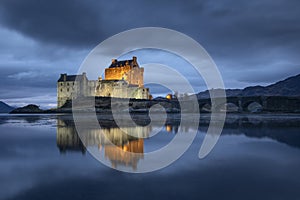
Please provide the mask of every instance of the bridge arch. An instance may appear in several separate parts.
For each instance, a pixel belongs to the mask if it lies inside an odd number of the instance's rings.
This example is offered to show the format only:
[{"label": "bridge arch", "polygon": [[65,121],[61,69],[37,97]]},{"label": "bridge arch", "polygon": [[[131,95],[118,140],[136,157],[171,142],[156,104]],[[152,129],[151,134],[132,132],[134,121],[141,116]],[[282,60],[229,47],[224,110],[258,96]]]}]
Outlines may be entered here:
[{"label": "bridge arch", "polygon": [[211,112],[211,103],[201,103],[203,104],[199,104],[199,110],[202,112]]},{"label": "bridge arch", "polygon": [[262,103],[263,102],[254,100],[250,100],[248,101],[244,103],[243,103],[242,107],[244,111],[253,112],[261,112],[263,109]]},{"label": "bridge arch", "polygon": [[238,112],[239,110],[238,104],[237,106],[235,103],[230,102],[226,102],[226,103],[218,105],[217,104],[216,110],[222,112],[222,111],[231,112]]}]

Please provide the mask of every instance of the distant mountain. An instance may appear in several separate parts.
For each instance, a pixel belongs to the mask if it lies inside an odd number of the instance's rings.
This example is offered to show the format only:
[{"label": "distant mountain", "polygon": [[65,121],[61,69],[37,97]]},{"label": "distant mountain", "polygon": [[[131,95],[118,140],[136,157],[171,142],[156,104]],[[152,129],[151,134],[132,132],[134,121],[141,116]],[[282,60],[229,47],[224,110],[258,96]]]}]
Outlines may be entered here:
[{"label": "distant mountain", "polygon": [[[255,86],[247,87],[243,89],[226,89],[226,94],[228,97],[233,96],[300,96],[300,74],[297,75],[267,86]],[[209,91],[207,90],[197,94],[198,99],[199,98],[209,98]],[[220,91],[220,89],[215,89],[213,90],[217,95]]]},{"label": "distant mountain", "polygon": [[1,101],[0,102],[0,113],[7,113],[11,112],[14,108],[15,107],[12,107],[5,103]]}]

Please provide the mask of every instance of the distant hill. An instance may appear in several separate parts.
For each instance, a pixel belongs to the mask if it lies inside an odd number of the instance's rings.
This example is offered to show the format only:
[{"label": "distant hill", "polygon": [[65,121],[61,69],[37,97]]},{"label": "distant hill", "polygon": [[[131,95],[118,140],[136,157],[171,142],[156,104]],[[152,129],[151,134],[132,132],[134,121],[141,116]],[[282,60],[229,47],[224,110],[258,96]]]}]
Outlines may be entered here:
[{"label": "distant hill", "polygon": [[[226,89],[226,94],[228,97],[233,96],[300,96],[300,74],[297,75],[267,86],[255,86],[247,87],[243,89]],[[198,99],[199,98],[209,98],[209,91],[207,90],[197,94]],[[221,90],[215,89],[214,92],[219,93],[217,92]]]},{"label": "distant hill", "polygon": [[14,109],[16,108],[12,107],[5,103],[1,101],[0,102],[0,113],[8,113],[12,111]]},{"label": "distant hill", "polygon": [[40,109],[39,106],[33,104],[29,104],[29,105],[22,107],[14,109],[10,112],[11,114],[22,113],[41,113],[44,111]]}]

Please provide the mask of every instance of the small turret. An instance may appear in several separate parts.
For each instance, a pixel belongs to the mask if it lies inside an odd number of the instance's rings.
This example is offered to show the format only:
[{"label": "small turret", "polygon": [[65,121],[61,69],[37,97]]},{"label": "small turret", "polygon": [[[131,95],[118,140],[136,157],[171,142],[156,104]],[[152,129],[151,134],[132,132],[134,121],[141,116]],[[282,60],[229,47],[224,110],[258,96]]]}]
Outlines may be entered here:
[{"label": "small turret", "polygon": [[136,65],[137,61],[137,57],[135,56],[133,56],[133,63],[135,63]]}]

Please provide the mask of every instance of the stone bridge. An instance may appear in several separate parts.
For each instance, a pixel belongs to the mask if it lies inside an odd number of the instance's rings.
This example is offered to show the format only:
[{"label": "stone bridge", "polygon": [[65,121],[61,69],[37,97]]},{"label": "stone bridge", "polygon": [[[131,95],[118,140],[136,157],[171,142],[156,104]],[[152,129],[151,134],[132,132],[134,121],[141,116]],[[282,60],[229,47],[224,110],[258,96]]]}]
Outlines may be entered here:
[{"label": "stone bridge", "polygon": [[[268,112],[300,112],[300,97],[295,97],[273,96],[248,96],[246,97],[227,97],[227,102],[222,101],[222,99],[216,98],[215,104],[213,108],[219,111],[225,110],[225,107],[228,112],[263,112],[261,111]],[[198,102],[200,111],[205,112],[210,112],[212,108],[211,99],[199,99]]]},{"label": "stone bridge", "polygon": [[[147,112],[150,107],[156,104],[160,104],[167,110],[172,113],[173,112],[180,112],[180,106],[178,102],[189,105],[187,106],[183,105],[183,107],[187,109],[188,112],[194,112],[198,110],[197,107],[199,106],[200,112],[210,112],[213,110],[217,111],[238,112],[248,112],[252,113],[259,112],[273,112],[300,113],[300,96],[291,97],[281,96],[247,96],[245,97],[239,96],[235,97],[227,97],[226,100],[221,98],[215,98],[213,106],[210,98],[202,99],[198,99],[198,103],[192,101],[188,99],[179,99],[179,100],[175,98],[170,100],[164,99],[155,100],[132,99],[128,100],[120,99],[116,99],[113,106],[118,107],[119,110],[131,109],[135,111],[143,112]],[[111,109],[111,99],[106,97],[96,98],[92,97],[80,99],[81,106],[90,109],[91,103],[93,101],[95,101],[96,111],[99,112],[106,111]],[[72,107],[72,102],[67,102],[66,108],[71,109]]]}]

